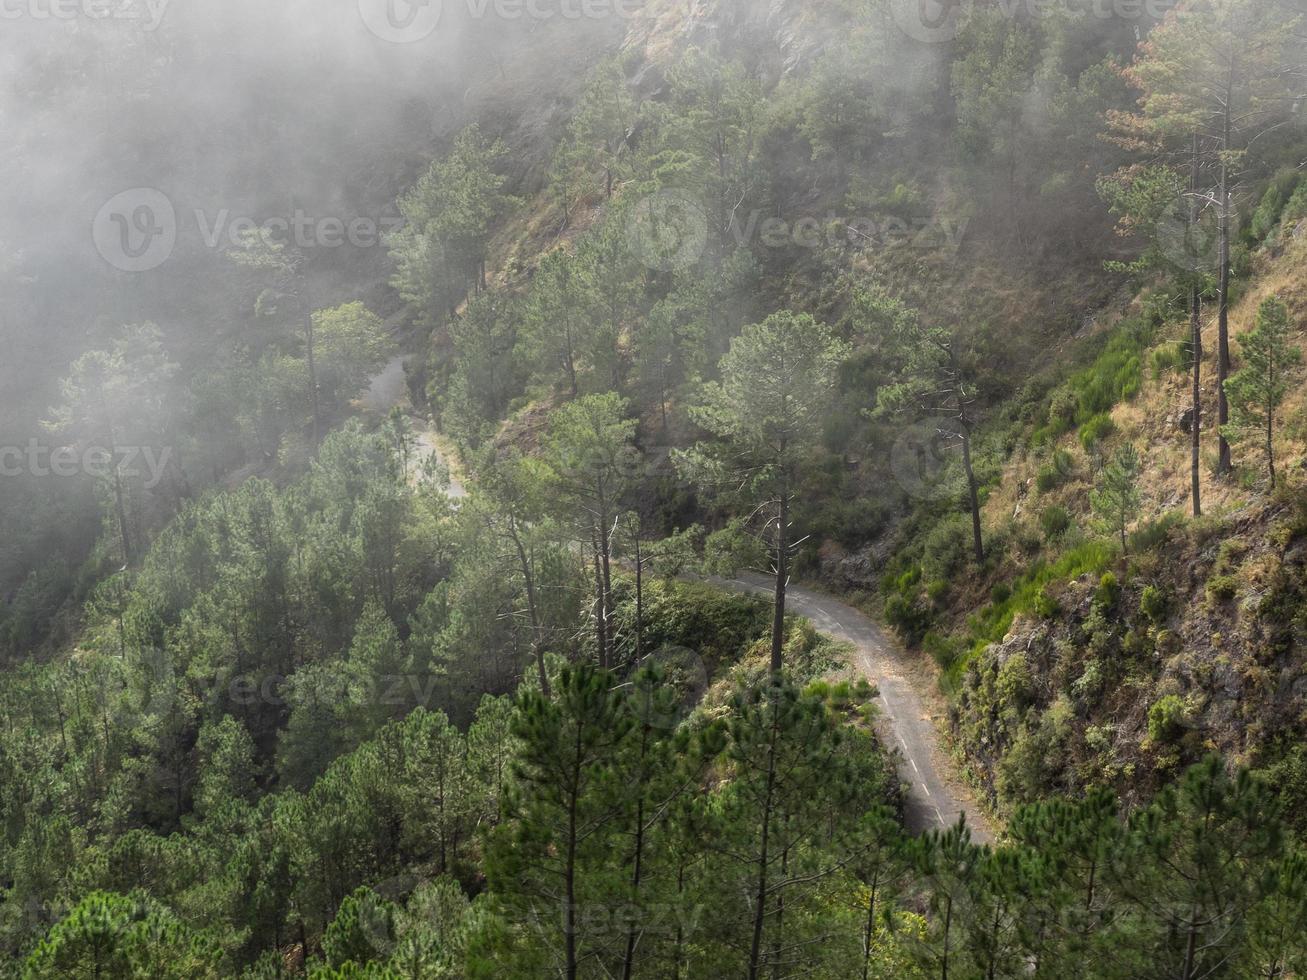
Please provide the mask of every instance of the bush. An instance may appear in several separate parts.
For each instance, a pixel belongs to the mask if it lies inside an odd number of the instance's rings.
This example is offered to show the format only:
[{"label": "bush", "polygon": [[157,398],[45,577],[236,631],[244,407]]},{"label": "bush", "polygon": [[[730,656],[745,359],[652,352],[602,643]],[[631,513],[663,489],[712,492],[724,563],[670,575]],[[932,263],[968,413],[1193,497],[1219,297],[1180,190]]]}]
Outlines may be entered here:
[{"label": "bush", "polygon": [[1165,345],[1155,350],[1152,356],[1152,373],[1154,380],[1159,380],[1168,374],[1180,372],[1188,372],[1192,366],[1192,346],[1187,342],[1183,341]]},{"label": "bush", "polygon": [[1154,585],[1149,585],[1143,590],[1140,607],[1141,613],[1155,625],[1159,625],[1165,619],[1169,604],[1169,598],[1163,589]]},{"label": "bush", "polygon": [[1036,596],[1034,607],[1037,614],[1045,619],[1055,618],[1060,612],[1060,604],[1048,592],[1046,588],[1041,588]]},{"label": "bush", "polygon": [[1052,505],[1041,514],[1040,522],[1045,538],[1051,541],[1065,533],[1071,525],[1071,516],[1065,508],[1059,505]]},{"label": "bush", "polygon": [[948,670],[959,661],[962,652],[960,646],[955,642],[932,631],[926,633],[922,639],[921,646],[932,658],[941,669]]},{"label": "bush", "polygon": [[1228,602],[1236,596],[1238,589],[1237,582],[1233,576],[1221,574],[1212,576],[1206,584],[1206,594],[1210,600],[1218,602]]},{"label": "bush", "polygon": [[1006,660],[1000,668],[996,682],[996,694],[1002,707],[1014,708],[1020,711],[1029,705],[1032,699],[1033,683],[1031,672],[1024,653],[1015,653]]},{"label": "bush", "polygon": [[1285,209],[1282,219],[1286,225],[1295,224],[1307,217],[1307,181],[1303,181],[1298,187]]},{"label": "bush", "polygon": [[1278,225],[1290,201],[1297,198],[1297,192],[1301,190],[1298,171],[1290,169],[1279,172],[1271,183],[1253,214],[1249,229],[1253,241],[1260,242],[1268,238]]},{"label": "bush", "polygon": [[950,579],[967,564],[970,554],[972,533],[969,519],[960,514],[956,514],[936,524],[928,534],[923,545],[922,567],[924,576],[931,580]]},{"label": "bush", "polygon": [[884,615],[888,624],[894,629],[910,644],[918,643],[932,624],[933,618],[929,610],[922,608],[913,596],[895,593],[886,599],[884,607]]},{"label": "bush", "polygon": [[1065,432],[1073,425],[1079,411],[1079,400],[1076,392],[1068,388],[1064,387],[1056,390],[1050,400],[1048,410],[1049,423],[1052,428]]},{"label": "bush", "polygon": [[1040,493],[1047,493],[1063,485],[1073,472],[1074,460],[1070,453],[1063,449],[1057,449],[1048,463],[1040,469],[1036,477],[1036,486]]},{"label": "bush", "polygon": [[1158,519],[1149,522],[1132,533],[1129,538],[1131,553],[1138,554],[1156,550],[1168,541],[1172,530],[1183,523],[1186,519],[1183,511],[1170,511]]},{"label": "bush", "polygon": [[1114,573],[1108,571],[1103,574],[1095,593],[1094,602],[1106,609],[1112,608],[1120,598],[1120,586]]},{"label": "bush", "polygon": [[991,591],[991,601],[997,605],[1004,603],[1012,596],[1012,589],[1007,583],[999,582],[994,585]]},{"label": "bush", "polygon": [[1095,416],[1089,420],[1081,427],[1080,438],[1082,444],[1086,450],[1090,450],[1097,444],[1115,432],[1115,424],[1110,415],[1104,413]]},{"label": "bush", "polygon": [[1150,742],[1161,745],[1168,744],[1182,732],[1187,723],[1187,710],[1183,700],[1178,695],[1170,694],[1161,698],[1150,707],[1148,714],[1148,730]]}]

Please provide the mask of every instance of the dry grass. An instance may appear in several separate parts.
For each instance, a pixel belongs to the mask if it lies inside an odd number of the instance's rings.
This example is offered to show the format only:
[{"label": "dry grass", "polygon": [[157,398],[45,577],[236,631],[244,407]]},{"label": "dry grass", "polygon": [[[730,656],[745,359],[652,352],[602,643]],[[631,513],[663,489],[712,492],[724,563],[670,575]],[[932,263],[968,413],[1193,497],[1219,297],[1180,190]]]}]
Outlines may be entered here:
[{"label": "dry grass", "polygon": [[[1154,380],[1149,363],[1144,364],[1143,386],[1134,400],[1116,405],[1111,414],[1117,430],[1103,445],[1106,453],[1132,441],[1146,461],[1140,484],[1143,501],[1141,523],[1178,508],[1188,509],[1190,488],[1190,436],[1179,428],[1178,421],[1191,402],[1190,374],[1175,372]],[[1038,494],[1032,482],[1044,458],[1020,450],[1007,465],[1002,484],[991,492],[984,516],[990,528],[1003,526],[1020,511],[1020,519],[1035,519],[1044,508],[1057,503],[1083,519],[1088,513],[1091,462],[1074,431],[1061,438],[1055,447],[1071,453],[1076,462],[1076,477],[1052,493]],[[1236,479],[1217,479],[1213,473],[1216,455],[1217,313],[1210,307],[1205,311],[1202,398],[1204,418],[1201,483],[1205,511],[1230,511],[1258,504],[1263,498],[1262,459],[1255,444],[1235,444],[1235,464],[1256,472],[1258,488],[1250,492]],[[1236,371],[1239,365],[1239,336],[1253,328],[1259,306],[1268,296],[1277,295],[1289,305],[1299,346],[1307,353],[1307,240],[1295,240],[1280,256],[1259,255],[1251,288],[1231,310],[1232,355]],[[1280,416],[1285,421],[1276,440],[1281,472],[1296,481],[1303,478],[1307,413],[1307,372],[1299,368]],[[1159,342],[1167,343],[1187,337],[1187,324],[1178,323],[1164,330]],[[1029,491],[1022,500],[1022,488],[1029,484]]]}]

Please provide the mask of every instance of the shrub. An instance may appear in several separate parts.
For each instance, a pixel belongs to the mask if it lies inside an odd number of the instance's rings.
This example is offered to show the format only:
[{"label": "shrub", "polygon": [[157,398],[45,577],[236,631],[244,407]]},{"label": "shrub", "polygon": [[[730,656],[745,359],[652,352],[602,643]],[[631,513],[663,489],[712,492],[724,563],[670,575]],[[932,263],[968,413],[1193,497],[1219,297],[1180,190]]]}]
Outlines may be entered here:
[{"label": "shrub", "polygon": [[1150,707],[1148,714],[1148,731],[1150,741],[1156,744],[1167,744],[1174,740],[1183,730],[1187,722],[1187,711],[1184,702],[1178,695],[1170,694],[1162,697]]},{"label": "shrub", "polygon": [[1047,493],[1063,485],[1073,472],[1074,460],[1070,453],[1063,449],[1056,449],[1049,462],[1040,469],[1036,477],[1036,486],[1040,493]]},{"label": "shrub", "polygon": [[1036,613],[1044,619],[1052,619],[1060,613],[1060,604],[1048,592],[1046,588],[1041,588],[1036,595],[1034,606]]},{"label": "shrub", "polygon": [[1082,426],[1080,432],[1080,440],[1086,450],[1090,450],[1097,444],[1114,433],[1116,428],[1115,424],[1110,415],[1103,413],[1093,417]]},{"label": "shrub", "polygon": [[913,597],[901,594],[896,594],[887,598],[884,608],[884,615],[887,622],[894,629],[911,645],[919,642],[930,626],[933,618],[930,612],[919,605]]},{"label": "shrub", "polygon": [[924,542],[922,563],[924,575],[930,580],[949,579],[965,566],[970,556],[972,530],[969,519],[959,513],[937,523],[928,534]]},{"label": "shrub", "polygon": [[1206,594],[1210,600],[1218,602],[1228,602],[1234,598],[1238,590],[1237,582],[1233,576],[1221,574],[1211,576],[1206,585]]},{"label": "shrub", "polygon": [[1185,514],[1177,509],[1145,524],[1129,536],[1129,551],[1135,554],[1156,550],[1168,541],[1171,531],[1185,521]]},{"label": "shrub", "polygon": [[996,682],[996,693],[1001,705],[1019,710],[1024,709],[1032,700],[1033,683],[1030,669],[1024,653],[1017,653],[1010,656],[1001,666]]},{"label": "shrub", "polygon": [[1048,508],[1041,514],[1040,522],[1045,538],[1050,541],[1060,536],[1067,531],[1071,524],[1071,517],[1069,513],[1063,506],[1053,505]]},{"label": "shrub", "polygon": [[1159,380],[1169,373],[1188,372],[1192,366],[1192,348],[1189,343],[1181,341],[1165,345],[1155,350],[1152,355],[1152,373],[1154,380]]},{"label": "shrub", "polygon": [[1295,224],[1307,217],[1307,180],[1300,184],[1285,208],[1283,219],[1286,225]]},{"label": "shrub", "polygon": [[1276,175],[1253,214],[1249,229],[1250,234],[1255,241],[1263,241],[1274,231],[1291,200],[1296,200],[1300,189],[1298,171],[1290,169],[1282,171]]},{"label": "shrub", "polygon": [[1159,625],[1165,618],[1169,604],[1169,598],[1163,589],[1154,585],[1148,585],[1143,591],[1141,598],[1140,612],[1155,625]]},{"label": "shrub", "polygon": [[1060,387],[1051,396],[1048,408],[1048,416],[1051,427],[1065,432],[1073,425],[1079,411],[1079,400],[1075,391],[1066,387]]},{"label": "shrub", "polygon": [[947,670],[960,660],[961,650],[957,643],[933,631],[925,634],[920,645],[932,658],[941,669]]},{"label": "shrub", "polygon": [[994,585],[991,591],[991,601],[997,605],[1005,602],[1012,596],[1012,589],[1007,583],[999,582]]},{"label": "shrub", "polygon": [[1114,573],[1108,571],[1103,574],[1095,593],[1094,602],[1105,608],[1112,608],[1120,598],[1120,586]]}]

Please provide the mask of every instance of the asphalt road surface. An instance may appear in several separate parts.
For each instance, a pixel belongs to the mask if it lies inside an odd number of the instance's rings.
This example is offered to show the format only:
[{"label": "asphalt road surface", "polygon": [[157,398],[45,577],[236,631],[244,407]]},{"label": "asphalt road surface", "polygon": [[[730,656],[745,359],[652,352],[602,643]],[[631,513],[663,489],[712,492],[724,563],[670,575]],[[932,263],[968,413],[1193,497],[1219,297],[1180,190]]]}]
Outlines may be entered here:
[{"label": "asphalt road surface", "polygon": [[[950,762],[942,747],[942,737],[930,709],[940,710],[938,699],[920,694],[918,687],[930,678],[912,678],[906,656],[875,622],[857,610],[830,597],[792,586],[787,590],[786,611],[809,619],[821,632],[852,645],[855,651],[852,666],[879,687],[880,737],[901,752],[900,775],[909,788],[905,800],[905,822],[914,833],[954,825],[964,811],[974,840],[992,842],[994,838],[991,824],[970,793],[952,773]],[[765,577],[747,573],[731,580],[715,579],[716,583],[733,590],[771,595],[773,583]]]}]

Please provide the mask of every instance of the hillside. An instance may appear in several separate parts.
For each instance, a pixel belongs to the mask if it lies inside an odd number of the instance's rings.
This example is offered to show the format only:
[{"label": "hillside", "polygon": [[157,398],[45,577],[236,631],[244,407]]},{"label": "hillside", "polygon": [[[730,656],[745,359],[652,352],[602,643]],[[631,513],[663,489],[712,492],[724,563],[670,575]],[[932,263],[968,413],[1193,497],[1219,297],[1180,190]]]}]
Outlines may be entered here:
[{"label": "hillside", "polygon": [[[1159,5],[969,3],[938,12],[901,0],[650,0],[633,3],[309,7],[299,0],[266,14],[242,0],[227,10],[188,9],[140,33],[129,24],[16,25],[24,44],[0,52],[15,137],[0,172],[30,181],[1,222],[0,275],[15,298],[0,315],[12,348],[0,419],[0,973],[33,980],[632,978],[1289,978],[1307,970],[1307,179],[1307,17],[1282,0],[1177,0]],[[110,120],[83,140],[90,105]]]}]

